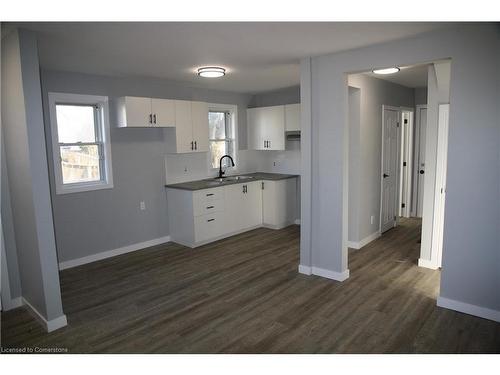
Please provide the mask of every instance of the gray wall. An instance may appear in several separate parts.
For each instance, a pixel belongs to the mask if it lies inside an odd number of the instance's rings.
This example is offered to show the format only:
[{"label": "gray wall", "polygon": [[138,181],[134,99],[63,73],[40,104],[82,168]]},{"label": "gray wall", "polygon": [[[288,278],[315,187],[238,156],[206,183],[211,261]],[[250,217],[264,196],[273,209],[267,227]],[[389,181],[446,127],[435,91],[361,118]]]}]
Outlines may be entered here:
[{"label": "gray wall", "polygon": [[10,294],[11,298],[21,297],[22,295],[21,283],[18,264],[18,256],[17,258],[15,235],[11,204],[9,186],[4,140],[2,137],[1,173],[1,207],[2,229],[3,237],[5,248],[5,260],[3,257],[1,262],[6,262],[8,271]]},{"label": "gray wall", "polygon": [[[380,223],[380,192],[382,127],[382,105],[413,107],[414,99],[414,93],[412,89],[383,80],[360,74],[353,74],[348,76],[348,85],[360,89],[360,112],[359,131],[355,131],[349,143],[349,154],[354,156],[353,162],[349,161],[349,174],[353,179],[349,181],[349,200],[358,209],[353,211],[349,210],[349,227],[352,225],[356,227],[357,237],[353,232],[353,237],[349,237],[349,241],[358,242],[378,231]],[[371,225],[371,216],[375,218]],[[356,191],[355,184],[360,184]]]},{"label": "gray wall", "polygon": [[303,208],[311,211],[310,221],[302,215],[301,236],[313,235],[310,244],[301,242],[301,256],[301,264],[308,265],[308,261],[319,267],[337,272],[344,272],[347,268],[347,251],[345,243],[343,220],[348,203],[344,185],[347,154],[347,102],[348,94],[345,73],[355,71],[367,71],[376,66],[402,66],[451,58],[451,82],[446,206],[445,213],[443,260],[440,295],[453,300],[500,311],[499,275],[500,263],[499,249],[500,205],[490,200],[498,196],[500,180],[500,124],[498,120],[498,83],[491,77],[497,77],[500,64],[498,53],[498,28],[488,24],[463,24],[451,30],[433,32],[406,39],[334,54],[312,58],[309,73],[304,59],[301,75],[311,75],[311,95],[302,99],[311,102],[311,117],[302,124],[311,124],[311,137],[303,138],[307,131],[302,133],[303,142],[311,142],[312,154],[303,153],[303,165],[313,164],[310,190],[303,191]]},{"label": "gray wall", "polygon": [[[52,195],[58,254],[60,262],[79,258],[137,243],[163,237],[168,235],[167,206],[165,191],[165,170],[164,133],[162,129],[148,129],[116,128],[116,119],[113,98],[126,95],[205,101],[213,103],[234,104],[238,105],[238,122],[239,148],[246,148],[246,108],[252,96],[190,87],[160,79],[112,77],[50,71],[42,71],[42,87],[45,106],[48,92],[66,92],[70,93],[104,95],[109,96],[110,100],[111,151],[112,155],[114,188],[95,191],[57,195],[52,184]],[[184,156],[174,156],[203,169],[206,164],[202,166],[196,165],[206,163],[206,155],[188,155]],[[49,152],[52,152],[48,111],[45,107],[45,120]],[[50,180],[54,182],[53,167],[49,162]],[[139,207],[139,201],[145,201],[146,211],[141,211]]]},{"label": "gray wall", "polygon": [[414,103],[415,107],[417,105],[423,105],[427,104],[427,87],[423,87],[425,88],[415,88],[414,91],[414,96],[415,98]]},{"label": "gray wall", "polygon": [[254,95],[249,105],[250,108],[256,107],[260,107],[280,105],[289,104],[300,103],[300,86],[295,86],[286,88],[269,92],[259,93]]},{"label": "gray wall", "polygon": [[[22,30],[12,32],[2,39],[2,128],[4,136],[5,154],[14,232],[23,297],[48,321],[63,316],[60,294],[48,176],[43,122],[37,45],[35,34]],[[2,220],[9,218],[2,216]],[[9,247],[15,242],[11,241]]]}]

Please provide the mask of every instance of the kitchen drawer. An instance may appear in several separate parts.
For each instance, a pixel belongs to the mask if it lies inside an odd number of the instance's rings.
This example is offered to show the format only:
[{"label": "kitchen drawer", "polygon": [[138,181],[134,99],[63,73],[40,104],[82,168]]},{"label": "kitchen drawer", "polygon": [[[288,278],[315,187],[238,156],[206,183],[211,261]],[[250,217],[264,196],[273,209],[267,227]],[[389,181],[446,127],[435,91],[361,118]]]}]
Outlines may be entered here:
[{"label": "kitchen drawer", "polygon": [[223,212],[215,212],[217,213],[208,214],[196,217],[194,222],[195,230],[195,242],[199,242],[206,241],[219,236],[223,234],[224,228],[224,216]]},{"label": "kitchen drawer", "polygon": [[195,191],[193,194],[193,198],[195,203],[199,202],[205,204],[203,203],[209,202],[215,200],[219,200],[224,198],[224,188],[222,187],[217,187],[215,188],[207,189]]},{"label": "kitchen drawer", "polygon": [[197,216],[219,212],[224,212],[224,207],[225,201],[222,199],[214,200],[208,199],[206,200],[198,200],[198,202],[194,202],[193,209],[195,218]]},{"label": "kitchen drawer", "polygon": [[216,187],[218,188],[206,189],[193,192],[193,208],[195,216],[203,214],[206,207],[213,205],[213,202],[218,201],[224,200],[224,188],[220,187]]}]

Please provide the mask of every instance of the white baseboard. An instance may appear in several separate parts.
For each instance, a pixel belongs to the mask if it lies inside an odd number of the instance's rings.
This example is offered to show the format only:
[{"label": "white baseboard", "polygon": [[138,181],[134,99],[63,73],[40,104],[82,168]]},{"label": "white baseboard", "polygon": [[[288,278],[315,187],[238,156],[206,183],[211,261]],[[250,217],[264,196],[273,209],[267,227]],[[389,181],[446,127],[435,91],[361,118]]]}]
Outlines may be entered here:
[{"label": "white baseboard", "polygon": [[441,307],[472,315],[476,316],[493,321],[500,322],[500,311],[495,310],[454,300],[439,296],[437,299],[437,306]]},{"label": "white baseboard", "polygon": [[349,278],[349,271],[348,269],[342,272],[338,272],[312,266],[312,274],[323,277],[342,282]]},{"label": "white baseboard", "polygon": [[418,266],[435,270],[439,268],[434,262],[425,259],[419,258],[418,262]]},{"label": "white baseboard", "polygon": [[297,225],[301,225],[301,219],[297,219],[293,222]]},{"label": "white baseboard", "polygon": [[299,273],[306,275],[311,275],[312,273],[312,267],[303,265],[299,265],[298,270]]},{"label": "white baseboard", "polygon": [[49,333],[53,331],[63,327],[67,325],[67,320],[66,315],[62,315],[54,319],[49,320],[49,321],[45,319],[35,307],[24,298],[22,298],[23,304],[27,306],[31,312],[35,317],[44,327]]},{"label": "white baseboard", "polygon": [[349,278],[349,271],[348,269],[341,273],[321,268],[312,266],[299,265],[298,272],[305,275],[315,275],[331,279],[338,281],[343,281]]},{"label": "white baseboard", "polygon": [[348,247],[354,249],[360,249],[381,236],[381,233],[382,232],[378,231],[371,234],[360,241],[358,242],[352,241],[348,241],[347,244]]},{"label": "white baseboard", "polygon": [[23,302],[22,297],[17,297],[7,301],[2,300],[2,307],[3,311],[8,311],[22,306],[23,304]]},{"label": "white baseboard", "polygon": [[149,247],[159,245],[170,241],[170,236],[166,236],[151,240],[133,244],[119,248],[102,252],[84,257],[61,262],[59,264],[59,270],[62,270],[75,267],[108,258],[143,249]]}]

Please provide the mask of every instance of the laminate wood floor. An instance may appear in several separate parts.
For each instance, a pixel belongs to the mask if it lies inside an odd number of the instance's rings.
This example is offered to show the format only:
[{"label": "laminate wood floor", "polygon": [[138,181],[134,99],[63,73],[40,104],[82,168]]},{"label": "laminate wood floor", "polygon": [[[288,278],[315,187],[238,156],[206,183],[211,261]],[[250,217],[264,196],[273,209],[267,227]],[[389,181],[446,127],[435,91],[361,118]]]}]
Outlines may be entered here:
[{"label": "laminate wood floor", "polygon": [[350,278],[342,283],[318,277],[298,274],[299,248],[299,226],[291,226],[282,230],[258,229],[195,249],[169,243],[60,272],[63,304],[69,325],[48,335],[23,307],[2,314],[1,337],[3,347],[65,347],[71,353],[460,353],[500,353],[500,324],[435,306],[441,272],[417,267],[420,232],[420,220],[410,219],[360,250],[349,250]]}]

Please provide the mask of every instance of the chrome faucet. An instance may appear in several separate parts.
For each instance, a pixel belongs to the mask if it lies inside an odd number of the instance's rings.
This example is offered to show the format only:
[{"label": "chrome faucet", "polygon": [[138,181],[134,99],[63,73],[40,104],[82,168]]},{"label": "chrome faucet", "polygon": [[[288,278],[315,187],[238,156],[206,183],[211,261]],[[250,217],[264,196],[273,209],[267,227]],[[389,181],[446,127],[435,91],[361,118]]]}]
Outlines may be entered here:
[{"label": "chrome faucet", "polygon": [[219,163],[219,178],[223,178],[224,173],[225,173],[222,169],[222,160],[225,158],[229,158],[231,163],[231,166],[234,167],[235,165],[233,158],[229,155],[225,155],[221,157]]}]

